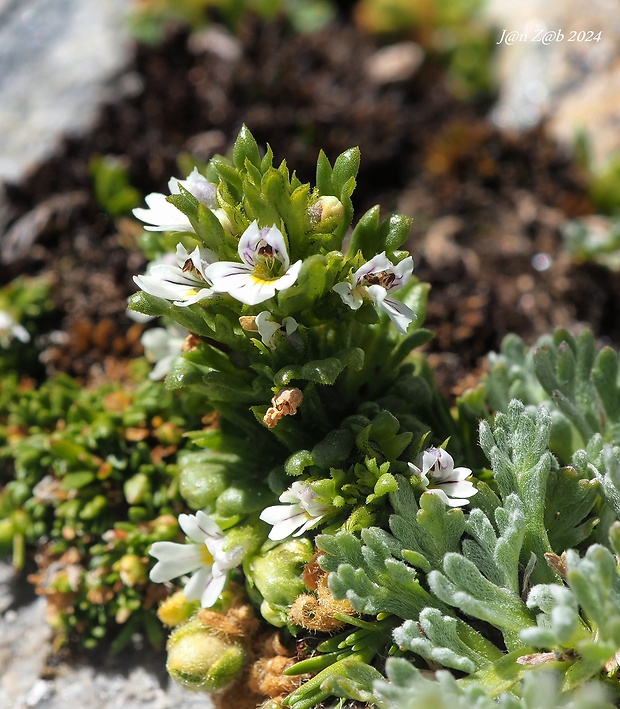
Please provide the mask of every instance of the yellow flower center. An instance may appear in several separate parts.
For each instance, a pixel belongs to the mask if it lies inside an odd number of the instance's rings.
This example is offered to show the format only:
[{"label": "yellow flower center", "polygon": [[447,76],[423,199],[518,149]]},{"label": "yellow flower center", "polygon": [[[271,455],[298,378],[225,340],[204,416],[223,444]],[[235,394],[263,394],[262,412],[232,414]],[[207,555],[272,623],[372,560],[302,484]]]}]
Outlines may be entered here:
[{"label": "yellow flower center", "polygon": [[213,565],[214,561],[214,557],[209,550],[206,545],[203,545],[201,553],[201,559],[204,565],[209,565],[209,566]]}]

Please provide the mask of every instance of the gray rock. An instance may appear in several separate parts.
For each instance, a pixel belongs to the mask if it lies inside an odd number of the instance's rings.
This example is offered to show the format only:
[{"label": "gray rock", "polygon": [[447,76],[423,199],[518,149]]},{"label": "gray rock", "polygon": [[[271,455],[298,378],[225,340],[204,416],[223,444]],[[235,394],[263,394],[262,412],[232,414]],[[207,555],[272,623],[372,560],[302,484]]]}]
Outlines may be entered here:
[{"label": "gray rock", "polygon": [[115,657],[104,653],[83,658],[72,664],[64,663],[49,672],[47,666],[51,651],[52,632],[45,620],[45,601],[40,598],[33,599],[33,593],[25,581],[16,579],[12,569],[8,565],[0,563],[0,692],[0,708],[5,709],[64,709],[71,706],[92,709],[185,709],[210,709],[213,705],[208,695],[189,692],[168,679],[165,669],[165,653],[154,651],[138,644]]},{"label": "gray rock", "polygon": [[[505,38],[498,47],[496,68],[500,86],[500,99],[493,112],[493,119],[504,128],[528,128],[542,119],[547,119],[551,134],[560,142],[569,146],[573,144],[578,131],[585,131],[591,144],[594,168],[601,167],[612,152],[620,149],[620,18],[616,0],[565,0],[555,3],[544,0],[525,0],[515,3],[504,0],[488,0],[484,9],[485,18],[499,30],[498,39],[504,33],[515,32],[513,43],[507,44]],[[595,40],[600,30],[600,40]]]},{"label": "gray rock", "polygon": [[131,40],[125,26],[124,16],[127,11],[127,0],[0,0],[0,143],[0,181],[18,181],[39,161],[53,151],[62,135],[83,131],[93,120],[98,106],[106,95],[106,83],[126,62]]}]

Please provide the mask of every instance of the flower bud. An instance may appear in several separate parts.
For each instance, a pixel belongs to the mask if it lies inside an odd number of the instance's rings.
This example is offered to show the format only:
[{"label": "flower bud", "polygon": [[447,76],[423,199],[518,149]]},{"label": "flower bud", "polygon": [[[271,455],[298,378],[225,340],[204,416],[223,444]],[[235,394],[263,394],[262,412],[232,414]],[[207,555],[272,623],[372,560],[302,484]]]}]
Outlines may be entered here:
[{"label": "flower bud", "polygon": [[217,218],[225,232],[229,234],[234,234],[235,230],[225,210],[221,208],[217,208],[212,210],[214,214]]},{"label": "flower bud", "polygon": [[167,644],[168,657],[167,670],[171,677],[188,689],[196,691],[214,692],[224,689],[234,681],[243,669],[246,657],[245,652],[241,644],[211,629],[196,618],[172,631]]},{"label": "flower bud", "polygon": [[200,606],[199,601],[189,602],[186,600],[182,591],[178,591],[164,600],[160,605],[157,612],[157,616],[163,624],[173,627],[179,625],[188,621]]},{"label": "flower bud", "polygon": [[138,473],[125,481],[123,488],[126,500],[131,505],[139,504],[144,501],[145,497],[150,491],[150,481],[148,476],[143,473]]},{"label": "flower bud", "polygon": [[340,200],[336,197],[331,195],[323,196],[310,208],[311,219],[313,223],[318,224],[324,222],[330,218],[341,219],[344,215],[344,207]]},{"label": "flower bud", "polygon": [[169,514],[158,516],[151,524],[154,537],[159,540],[164,539],[173,538],[177,535],[178,529],[178,523],[176,517]]},{"label": "flower bud", "polygon": [[164,422],[155,429],[154,433],[159,442],[166,445],[178,446],[182,440],[183,436],[183,431],[172,422]]},{"label": "flower bud", "polygon": [[313,556],[314,551],[312,543],[306,538],[287,541],[252,559],[249,571],[251,579],[255,586],[264,598],[261,607],[261,613],[269,622],[277,627],[285,625],[288,619],[288,610],[294,599],[305,591],[305,586],[301,576],[305,566]]},{"label": "flower bud", "polygon": [[130,588],[136,585],[147,583],[147,570],[144,561],[138,556],[134,554],[125,554],[122,558],[113,565],[113,569],[118,572],[123,583]]}]

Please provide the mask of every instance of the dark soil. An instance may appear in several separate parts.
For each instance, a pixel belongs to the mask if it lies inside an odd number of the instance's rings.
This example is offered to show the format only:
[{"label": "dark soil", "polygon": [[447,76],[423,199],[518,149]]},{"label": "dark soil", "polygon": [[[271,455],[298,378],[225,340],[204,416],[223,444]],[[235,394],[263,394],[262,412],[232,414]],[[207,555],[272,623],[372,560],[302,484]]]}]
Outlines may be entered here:
[{"label": "dark soil", "polygon": [[277,162],[284,158],[303,180],[313,181],[318,150],[322,147],[332,160],[349,146],[360,145],[362,165],[354,198],[358,217],[377,202],[386,213],[397,210],[416,217],[410,243],[418,277],[432,284],[427,323],[437,336],[429,348],[444,392],[453,393],[474,380],[488,350],[497,350],[504,335],[513,330],[528,342],[560,325],[574,330],[588,325],[605,341],[620,345],[620,314],[612,307],[619,287],[604,269],[574,264],[562,253],[560,228],[565,220],[593,212],[581,173],[545,135],[544,127],[522,135],[503,134],[486,119],[490,102],[464,103],[451,96],[439,65],[429,60],[408,80],[382,85],[373,84],[364,74],[364,65],[380,44],[344,22],[311,36],[292,36],[282,24],[251,22],[240,31],[239,45],[175,31],[160,48],[139,47],[119,85],[118,100],[104,107],[90,134],[69,141],[21,185],[6,186],[14,220],[2,246],[5,257],[0,284],[22,273],[48,273],[53,280],[56,313],[46,325],[43,357],[48,374],[58,370],[86,378],[140,352],[140,330],[125,314],[126,299],[135,289],[131,279],[145,264],[135,245],[141,227],[128,220],[113,222],[98,206],[92,194],[88,163],[93,153],[121,156],[128,166],[131,183],[143,193],[165,191],[169,175],[181,176],[176,164],[177,153],[186,150],[203,160],[228,149],[243,122],[247,124],[260,144],[271,143]]}]

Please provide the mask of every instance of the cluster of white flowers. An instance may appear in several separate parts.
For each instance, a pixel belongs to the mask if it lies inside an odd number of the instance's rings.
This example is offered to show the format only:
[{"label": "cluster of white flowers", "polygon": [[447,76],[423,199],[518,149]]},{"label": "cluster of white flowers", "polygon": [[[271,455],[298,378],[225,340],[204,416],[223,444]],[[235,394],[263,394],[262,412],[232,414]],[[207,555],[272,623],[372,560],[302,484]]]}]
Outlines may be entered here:
[{"label": "cluster of white flowers", "polygon": [[[301,259],[291,265],[285,237],[277,226],[261,227],[254,220],[240,237],[238,244],[239,261],[220,261],[213,251],[196,247],[190,255],[181,243],[177,244],[176,263],[153,263],[147,273],[133,278],[141,289],[152,295],[170,300],[177,306],[186,306],[203,301],[216,294],[226,294],[247,305],[257,305],[275,296],[276,292],[287,289],[296,283],[302,266]],[[388,295],[406,285],[413,273],[413,259],[409,257],[394,265],[383,252],[364,264],[346,281],[336,284],[333,289],[350,308],[358,310],[366,298],[372,300],[376,306],[385,311],[400,332],[405,333],[415,315],[408,306]],[[194,233],[194,228],[189,219],[162,194],[152,193],[145,198],[149,209],[133,209],[134,216],[146,223],[145,230]],[[222,224],[229,224],[223,210],[216,208],[216,187],[194,169],[185,181],[173,177],[169,183],[170,194],[179,194],[181,186],[216,214]],[[265,335],[271,326],[265,315],[258,325],[264,342],[269,346],[272,335]],[[281,323],[289,335],[289,325]]]},{"label": "cluster of white flowers", "polygon": [[[190,543],[156,542],[149,553],[159,560],[149,575],[153,582],[164,582],[190,573],[194,574],[184,587],[184,594],[187,600],[200,600],[203,607],[210,607],[216,602],[226,583],[229,571],[240,563],[243,552],[238,548],[226,549],[225,538],[221,528],[204,512],[200,511],[195,515],[180,515],[179,524],[189,539]],[[334,510],[332,506],[320,500],[308,483],[296,481],[278,497],[283,504],[268,507],[261,512],[260,519],[273,526],[268,536],[271,540],[280,541],[292,536],[297,537],[314,528]],[[471,497],[477,493],[475,486],[467,479],[472,473],[471,468],[455,467],[453,457],[443,449],[431,447],[422,453],[419,467],[409,462],[412,472],[421,479],[425,493],[434,494],[450,507],[460,507],[466,505]]]},{"label": "cluster of white flowers", "polygon": [[451,455],[443,449],[432,447],[424,451],[419,462],[420,467],[409,462],[409,466],[415,475],[420,477],[425,491],[439,497],[449,507],[460,507],[468,504],[469,498],[476,494],[477,490],[473,484],[466,479],[472,474],[472,470],[465,467],[454,467],[454,461]]},{"label": "cluster of white flowers", "polygon": [[[262,227],[254,220],[240,236],[237,247],[238,261],[223,261],[213,250],[197,247],[190,254],[182,243],[177,244],[176,253],[151,264],[144,275],[134,277],[142,291],[184,307],[203,302],[217,294],[227,294],[245,305],[256,306],[295,284],[302,268],[302,260],[291,263],[287,239],[277,225]],[[241,562],[244,553],[240,547],[230,548],[222,531],[206,512],[200,511],[193,515],[181,515],[178,522],[188,538],[188,543],[156,542],[149,553],[158,560],[150,575],[151,581],[162,582],[192,574],[185,584],[184,593],[188,600],[200,600],[202,607],[212,607],[224,588],[230,571]],[[351,310],[358,310],[366,299],[385,312],[398,330],[404,334],[416,315],[406,304],[392,297],[393,293],[407,285],[413,274],[413,261],[410,256],[394,265],[383,251],[369,260],[332,289]],[[320,499],[308,482],[296,481],[279,496],[280,504],[264,508],[259,518],[271,526],[269,538],[275,541],[303,535],[333,514],[333,506]],[[420,465],[409,464],[412,471],[420,479],[425,492],[436,495],[449,507],[462,507],[477,490],[467,479],[472,471],[467,468],[455,468],[453,459],[444,449],[430,448],[421,455]],[[135,216],[146,223],[146,230],[195,233],[192,222],[161,193],[146,196],[147,209],[134,209]],[[156,363],[150,378],[158,379],[168,371],[187,333],[176,325],[165,330],[157,327],[142,336],[147,356]],[[267,309],[254,316],[241,316],[240,321],[245,330],[258,332],[265,347],[274,348],[280,333],[289,338],[298,328],[298,323],[290,315],[280,321]],[[217,205],[217,188],[195,169],[185,180],[170,179],[170,194],[179,194],[182,187],[214,213],[226,230],[231,229],[227,216]]]},{"label": "cluster of white flowers", "polygon": [[[155,542],[149,552],[157,561],[150,573],[150,579],[155,583],[161,583],[192,574],[190,578],[185,580],[183,593],[187,601],[200,600],[201,606],[206,608],[214,605],[225,587],[230,571],[241,563],[244,552],[240,545],[230,547],[223,532],[213,519],[205,511],[199,511],[194,515],[180,514],[179,525],[189,540],[184,544],[165,541]],[[317,496],[307,484],[295,481],[278,499],[285,504],[267,507],[259,517],[273,526],[268,538],[275,540],[282,540],[290,536],[299,536],[315,526],[329,513],[332,507],[317,500]]]}]

